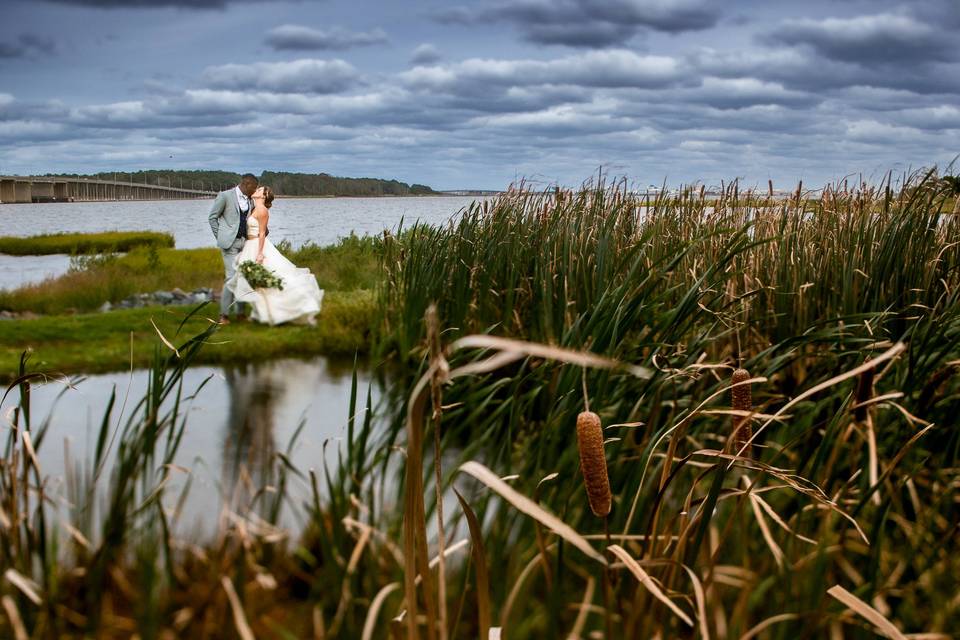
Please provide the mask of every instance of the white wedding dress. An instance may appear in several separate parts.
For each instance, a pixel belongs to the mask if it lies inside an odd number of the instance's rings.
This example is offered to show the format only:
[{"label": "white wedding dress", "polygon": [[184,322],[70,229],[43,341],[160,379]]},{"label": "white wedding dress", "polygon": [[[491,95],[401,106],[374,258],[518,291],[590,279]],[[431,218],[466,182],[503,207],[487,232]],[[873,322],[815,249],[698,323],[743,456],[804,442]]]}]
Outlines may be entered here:
[{"label": "white wedding dress", "polygon": [[237,258],[237,270],[235,276],[227,286],[231,287],[237,302],[249,303],[252,309],[251,318],[256,321],[272,325],[287,323],[315,325],[315,317],[320,310],[324,292],[319,287],[315,276],[306,268],[297,267],[279,252],[269,239],[265,237],[263,251],[265,268],[282,279],[283,288],[253,289],[240,273],[239,266],[244,261],[256,261],[259,244],[259,222],[250,214],[247,218],[247,240]]}]

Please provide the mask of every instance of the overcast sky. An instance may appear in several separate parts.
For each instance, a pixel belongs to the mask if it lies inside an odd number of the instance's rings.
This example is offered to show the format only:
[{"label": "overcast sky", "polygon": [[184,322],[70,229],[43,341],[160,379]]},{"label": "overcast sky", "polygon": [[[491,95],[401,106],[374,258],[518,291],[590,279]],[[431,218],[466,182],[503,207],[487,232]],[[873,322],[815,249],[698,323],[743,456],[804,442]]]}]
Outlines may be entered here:
[{"label": "overcast sky", "polygon": [[173,168],[248,171],[283,170],[394,178],[441,188],[501,188],[519,175],[545,183],[578,184],[601,166],[640,185],[700,181],[710,185],[738,177],[749,183],[787,188],[800,179],[810,186],[858,172],[873,180],[886,171],[948,164],[960,151],[960,0],[867,1],[527,0],[466,2],[431,0],[3,0],[0,45],[0,174]]}]

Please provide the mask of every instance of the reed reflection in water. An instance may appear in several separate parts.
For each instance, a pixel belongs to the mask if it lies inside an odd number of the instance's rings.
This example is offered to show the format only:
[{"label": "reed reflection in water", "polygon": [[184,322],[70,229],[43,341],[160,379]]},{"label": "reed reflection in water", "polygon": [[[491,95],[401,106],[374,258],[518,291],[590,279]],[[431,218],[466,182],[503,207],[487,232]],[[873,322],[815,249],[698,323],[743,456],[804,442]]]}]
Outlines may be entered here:
[{"label": "reed reflection in water", "polygon": [[[285,452],[298,427],[303,425],[288,459],[301,472],[336,463],[337,445],[346,437],[353,363],[318,357],[307,360],[285,359],[228,367],[194,367],[185,372],[183,389],[185,398],[209,380],[183,410],[187,425],[175,463],[189,472],[173,478],[165,502],[174,502],[189,478],[190,486],[177,529],[188,538],[214,533],[223,508],[244,511],[272,481],[278,453]],[[74,464],[91,458],[96,445],[95,438],[113,387],[118,397],[111,424],[125,424],[132,407],[148,387],[146,370],[73,378],[73,389],[56,380],[33,388],[32,405],[37,424],[49,416],[50,428],[38,453],[43,474],[51,478],[53,487],[63,487],[67,443]],[[310,495],[308,485],[289,475],[286,489],[290,503],[298,504]],[[368,371],[358,371],[358,404],[362,406],[371,377]],[[290,508],[284,506],[280,523],[295,530],[300,526]],[[375,405],[383,391],[374,381],[373,395]],[[130,393],[124,415],[119,414],[123,397]]]}]

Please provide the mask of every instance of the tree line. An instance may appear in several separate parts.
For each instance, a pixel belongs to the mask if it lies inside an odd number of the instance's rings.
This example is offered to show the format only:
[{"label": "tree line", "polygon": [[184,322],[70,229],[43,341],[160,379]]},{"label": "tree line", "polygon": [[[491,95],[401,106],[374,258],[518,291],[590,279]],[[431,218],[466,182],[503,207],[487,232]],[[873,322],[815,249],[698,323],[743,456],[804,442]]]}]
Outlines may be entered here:
[{"label": "tree line", "polygon": [[[260,183],[271,186],[278,195],[293,196],[400,196],[437,194],[431,187],[420,184],[410,184],[391,179],[338,177],[323,173],[318,174],[265,171],[259,176]],[[237,184],[242,174],[233,172],[210,170],[145,170],[133,172],[103,172],[92,174],[55,174],[71,177],[121,181],[208,191],[220,191]]]}]

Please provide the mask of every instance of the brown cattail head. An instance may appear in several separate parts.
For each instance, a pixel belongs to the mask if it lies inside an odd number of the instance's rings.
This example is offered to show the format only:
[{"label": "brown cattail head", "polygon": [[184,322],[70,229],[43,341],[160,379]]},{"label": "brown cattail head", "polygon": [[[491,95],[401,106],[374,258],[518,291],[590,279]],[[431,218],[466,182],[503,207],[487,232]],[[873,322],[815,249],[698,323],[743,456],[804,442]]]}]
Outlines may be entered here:
[{"label": "brown cattail head", "polygon": [[[869,369],[860,374],[858,384],[855,400],[856,405],[861,405],[871,399],[873,395],[874,369]],[[858,406],[854,411],[854,416],[856,421],[861,422],[865,421],[867,417],[867,406]]]},{"label": "brown cattail head", "polygon": [[610,512],[612,499],[604,450],[604,440],[600,417],[595,413],[587,411],[579,414],[577,420],[577,437],[581,468],[590,507],[595,516],[606,517]]},{"label": "brown cattail head", "polygon": [[[735,386],[731,389],[732,405],[733,410],[749,412],[753,410],[752,403],[752,393],[750,384],[740,384],[751,378],[749,371],[741,368],[734,370],[731,383]],[[752,430],[750,424],[750,417],[735,415],[733,419],[733,428],[732,437],[734,445],[733,453],[737,453],[746,445],[748,446],[741,455],[751,457],[753,448],[749,445],[752,435]]]}]

